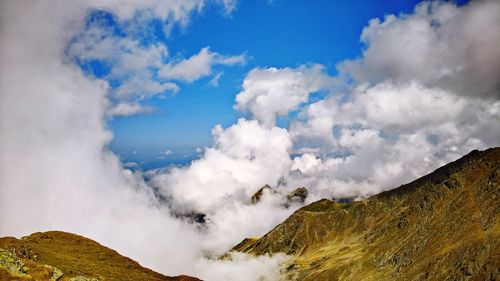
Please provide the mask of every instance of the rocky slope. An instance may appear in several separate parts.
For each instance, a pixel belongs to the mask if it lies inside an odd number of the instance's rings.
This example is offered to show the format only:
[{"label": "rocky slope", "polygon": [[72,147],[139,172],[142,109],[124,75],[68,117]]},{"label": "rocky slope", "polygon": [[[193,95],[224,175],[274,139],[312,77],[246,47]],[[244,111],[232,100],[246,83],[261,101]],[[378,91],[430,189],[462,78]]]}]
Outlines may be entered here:
[{"label": "rocky slope", "polygon": [[119,254],[115,251],[101,245],[94,241],[78,235],[56,231],[41,233],[36,233],[20,239],[9,237],[0,238],[0,280],[35,280],[39,281],[46,280],[90,281],[111,280],[121,281],[132,280],[164,281],[168,280],[187,281],[194,281],[199,279],[187,276],[168,277],[143,267],[136,262]]},{"label": "rocky slope", "polygon": [[297,211],[286,220],[260,239],[246,239],[234,249],[238,251],[259,255],[283,252],[293,256],[285,267],[285,278],[289,280],[493,280],[500,280],[500,225],[499,221],[500,203],[500,147],[483,151],[474,151],[462,158],[445,166],[426,176],[396,189],[379,194],[362,201],[349,203],[338,203],[324,199],[311,204]]}]

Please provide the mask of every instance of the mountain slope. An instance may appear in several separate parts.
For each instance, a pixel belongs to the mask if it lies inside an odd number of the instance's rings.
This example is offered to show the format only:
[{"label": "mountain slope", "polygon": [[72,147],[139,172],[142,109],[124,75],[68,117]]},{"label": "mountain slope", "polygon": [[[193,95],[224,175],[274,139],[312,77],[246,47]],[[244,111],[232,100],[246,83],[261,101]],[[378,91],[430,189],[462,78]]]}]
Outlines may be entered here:
[{"label": "mountain slope", "polygon": [[119,254],[115,251],[103,246],[92,240],[78,235],[55,231],[36,233],[20,239],[9,237],[0,238],[0,280],[71,280],[75,281],[114,280],[118,281],[133,280],[144,280],[159,281],[174,280],[183,281],[200,280],[195,278],[186,276],[168,277],[141,266],[136,262]]},{"label": "mountain slope", "polygon": [[300,209],[260,239],[246,240],[234,250],[258,255],[284,252],[292,256],[286,268],[287,279],[308,280],[500,280],[500,226],[499,222],[500,200],[500,147],[481,152],[474,151],[460,159],[442,167],[432,173],[406,185],[371,197],[363,201],[348,203],[337,203],[324,199]]}]

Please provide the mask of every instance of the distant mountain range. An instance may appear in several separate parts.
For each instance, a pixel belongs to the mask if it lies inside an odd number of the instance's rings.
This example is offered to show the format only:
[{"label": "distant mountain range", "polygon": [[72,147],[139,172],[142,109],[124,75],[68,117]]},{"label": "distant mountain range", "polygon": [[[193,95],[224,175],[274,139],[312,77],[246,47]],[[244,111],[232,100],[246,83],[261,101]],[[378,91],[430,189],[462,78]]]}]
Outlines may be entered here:
[{"label": "distant mountain range", "polygon": [[[342,203],[323,199],[300,209],[261,238],[246,238],[232,250],[255,255],[264,255],[282,252],[291,256],[283,267],[283,279],[288,280],[321,281],[326,280],[500,280],[500,225],[499,221],[500,203],[500,148],[493,148],[485,151],[474,151],[454,162],[447,164],[428,175],[393,190],[381,193],[360,201]],[[9,237],[0,238],[0,280],[63,280],[84,281],[107,280],[200,280],[189,276],[168,277],[142,267],[136,262],[87,238],[73,234],[54,231],[34,234],[20,239]],[[288,196],[288,200],[303,200],[307,195],[306,188],[299,188]],[[271,189],[266,185],[252,199],[258,201],[264,189]]]}]

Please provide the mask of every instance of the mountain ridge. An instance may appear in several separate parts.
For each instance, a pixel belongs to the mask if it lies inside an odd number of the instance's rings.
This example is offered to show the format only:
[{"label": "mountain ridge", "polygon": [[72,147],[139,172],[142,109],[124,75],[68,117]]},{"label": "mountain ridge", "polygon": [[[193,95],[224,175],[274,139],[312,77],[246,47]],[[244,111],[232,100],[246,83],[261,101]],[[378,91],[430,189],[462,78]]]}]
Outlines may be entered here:
[{"label": "mountain ridge", "polygon": [[[282,270],[284,280],[322,281],[330,280],[500,280],[500,225],[499,221],[500,205],[500,148],[492,148],[484,151],[473,151],[465,156],[440,168],[429,174],[397,188],[374,195],[362,201],[340,202],[322,199],[301,208],[260,238],[246,238],[232,250],[255,255],[283,253],[290,255]],[[9,237],[0,238],[0,280],[46,280],[77,281],[118,280],[165,280],[194,281],[199,279],[187,276],[168,277],[143,267],[136,262],[92,240],[79,235],[58,231],[36,232],[20,239]]]},{"label": "mountain ridge", "polygon": [[500,148],[493,148],[483,151],[473,151],[460,159],[450,163],[421,178],[392,190],[386,191],[363,200],[350,203],[337,203],[324,198],[296,211],[287,219],[259,239],[246,240],[238,245],[234,250],[256,255],[271,254],[282,252],[292,256],[285,271],[286,278],[293,280],[482,280],[498,280],[500,264],[500,225],[498,219],[500,200]]}]

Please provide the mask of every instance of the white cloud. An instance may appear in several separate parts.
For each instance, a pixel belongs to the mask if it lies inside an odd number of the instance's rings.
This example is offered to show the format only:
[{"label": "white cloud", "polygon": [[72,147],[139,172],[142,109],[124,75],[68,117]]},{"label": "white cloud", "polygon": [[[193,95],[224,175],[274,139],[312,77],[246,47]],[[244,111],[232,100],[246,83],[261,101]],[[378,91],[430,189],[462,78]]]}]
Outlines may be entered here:
[{"label": "white cloud", "polygon": [[[280,276],[279,265],[283,263],[286,259],[286,256],[279,254],[271,257],[269,256],[262,256],[256,257],[240,253],[233,253],[231,256],[231,262],[223,260],[204,260],[199,264],[196,265],[198,270],[204,273],[199,277],[205,280],[232,281],[265,281],[280,280]],[[242,274],[243,271],[246,274]]]},{"label": "white cloud", "polygon": [[137,103],[120,103],[116,105],[115,105],[107,110],[106,113],[109,116],[129,116],[137,114],[145,113],[150,112],[153,110],[151,107],[143,106]]},{"label": "white cloud", "polygon": [[164,155],[168,155],[172,154],[172,151],[168,149],[164,151]]},{"label": "white cloud", "polygon": [[225,15],[230,15],[236,8],[238,0],[215,0],[219,3],[224,7],[224,11]]},{"label": "white cloud", "polygon": [[218,87],[219,85],[219,81],[221,77],[223,74],[222,70],[221,72],[219,72],[215,75],[214,76],[209,82],[208,84],[213,87]]},{"label": "white cloud", "polygon": [[302,66],[295,69],[287,68],[280,69],[274,68],[270,68],[262,69],[258,68],[254,69],[248,74],[243,83],[243,91],[236,96],[236,100],[235,109],[242,111],[249,111],[253,117],[267,126],[274,126],[277,116],[284,116],[289,112],[297,109],[299,105],[306,103],[311,93],[318,91],[326,87],[331,83],[330,78],[324,71],[323,66],[319,65],[314,65],[310,67]]},{"label": "white cloud", "polygon": [[[382,21],[375,19],[364,29],[361,38],[366,45],[362,58],[352,61],[346,61],[339,65],[341,77],[352,77],[356,80],[351,89],[329,95],[324,99],[306,106],[300,115],[301,119],[293,121],[289,128],[296,150],[307,152],[293,159],[295,172],[287,180],[289,184],[304,185],[312,188],[314,193],[324,196],[364,196],[392,188],[430,172],[442,164],[454,160],[473,149],[482,149],[500,144],[499,90],[500,57],[498,48],[500,23],[500,5],[493,1],[476,1],[460,8],[451,3],[439,2],[425,2],[417,6],[415,13],[397,16],[389,15]],[[315,154],[307,154],[308,149]],[[491,30],[495,35],[489,36]]]},{"label": "white cloud", "polygon": [[87,5],[92,8],[109,10],[118,16],[120,19],[125,20],[129,19],[141,12],[144,16],[159,18],[166,22],[167,20],[185,25],[188,23],[191,13],[198,11],[199,13],[204,5],[204,0],[180,0],[166,1],[156,0],[140,1],[140,2],[132,0],[87,0]]},{"label": "white cloud", "polygon": [[[84,1],[26,1],[2,2],[0,12],[1,25],[0,38],[0,132],[2,138],[0,145],[0,236],[22,236],[38,231],[59,230],[77,233],[96,240],[145,265],[168,275],[185,274],[202,274],[195,270],[196,264],[202,262],[201,244],[205,236],[194,226],[172,217],[168,208],[157,201],[151,190],[138,175],[123,167],[118,158],[106,147],[113,135],[105,128],[106,110],[111,106],[107,94],[109,87],[105,82],[83,75],[78,67],[70,63],[64,56],[68,41],[77,33],[90,8],[96,7]],[[171,8],[168,19],[184,21],[192,10],[187,9],[183,1],[162,1],[134,2],[105,1],[97,3],[124,18],[131,17],[139,7],[154,15],[162,10],[148,10],[152,7]],[[114,48],[104,45],[117,43],[119,48],[125,48],[132,57],[119,63],[123,71],[134,72],[150,63],[155,63],[154,58],[166,53],[161,47],[153,47],[143,50],[137,49],[134,42],[111,42],[94,47],[103,49],[98,52],[89,51],[89,56],[110,55],[114,60],[114,54],[105,53]],[[135,101],[123,101],[131,104],[122,107],[119,112],[129,112]],[[210,270],[204,266],[200,270]]]},{"label": "white cloud", "polygon": [[[2,25],[0,45],[0,133],[0,234],[21,236],[36,231],[57,229],[75,232],[92,238],[165,274],[194,274],[211,281],[251,276],[275,278],[282,259],[263,257],[255,259],[244,255],[233,256],[233,261],[206,260],[202,257],[223,252],[246,236],[259,236],[284,219],[300,205],[284,208],[281,195],[298,186],[306,186],[311,193],[306,203],[322,197],[341,196],[366,196],[411,180],[476,148],[500,145],[500,103],[492,92],[498,86],[496,35],[476,31],[496,30],[498,5],[493,2],[474,2],[459,9],[448,3],[422,4],[414,15],[390,16],[383,23],[374,21],[363,31],[367,46],[363,58],[342,64],[342,74],[356,78],[359,83],[344,85],[339,93],[330,93],[326,98],[310,103],[309,94],[324,89],[329,91],[333,79],[319,66],[291,68],[257,68],[249,73],[236,100],[236,109],[250,112],[255,120],[242,119],[227,128],[216,126],[213,131],[214,145],[204,149],[203,155],[188,166],[156,171],[151,182],[168,200],[168,207],[159,203],[146,183],[136,174],[123,168],[116,156],[106,149],[112,134],[104,126],[105,118],[112,106],[106,96],[109,86],[102,81],[83,75],[78,68],[63,59],[66,43],[77,32],[90,6],[83,2],[27,2],[15,1],[0,8]],[[159,91],[175,91],[175,85],[165,81],[151,84],[150,74],[141,72],[145,67],[162,68],[169,53],[163,45],[140,46],[133,40],[116,40],[101,30],[89,30],[84,43],[78,42],[76,53],[89,58],[101,56],[120,66],[110,72],[117,77],[135,74],[112,97],[133,108],[139,100]],[[132,18],[138,9],[147,16],[155,16],[185,24],[191,15],[204,5],[197,1],[145,2],[92,1],[99,7],[109,9],[125,20]],[[225,57],[203,48],[199,54],[172,64],[168,76],[187,81],[210,74],[214,64],[234,64],[244,59],[236,57]],[[203,212],[208,216],[204,231],[171,217],[170,212]],[[299,118],[287,129],[274,127],[276,117],[301,109]],[[264,184],[271,184],[279,193],[265,192],[261,202],[251,205],[250,196]],[[442,53],[446,45],[450,54]],[[466,95],[472,90],[479,95]],[[32,208],[17,208],[24,204]]]},{"label": "white cloud", "polygon": [[162,171],[152,178],[151,183],[168,198],[172,198],[170,203],[175,210],[186,212],[200,212],[206,214],[208,219],[205,239],[202,240],[202,248],[208,252],[222,254],[241,241],[243,237],[264,235],[267,231],[290,215],[298,206],[287,209],[283,207],[283,197],[268,194],[258,207],[251,204],[251,196],[261,187],[267,183],[277,187],[281,178],[289,172],[292,163],[289,155],[292,143],[286,130],[277,127],[269,128],[264,128],[255,120],[249,121],[241,118],[237,123],[225,129],[217,125],[213,130],[214,140],[214,147],[206,148],[201,158],[192,162],[189,166],[179,168],[175,167],[166,171]]},{"label": "white cloud", "polygon": [[[158,11],[150,12],[148,8],[161,6],[165,10],[166,6],[157,2],[135,8],[135,16],[131,17],[128,12],[120,12],[121,17],[114,19],[121,31],[118,35],[115,26],[109,24],[109,19],[96,16],[87,22],[71,40],[66,50],[69,59],[75,60],[89,68],[90,63],[100,62],[105,70],[101,78],[109,81],[114,87],[109,89],[113,103],[123,103],[136,104],[140,101],[156,95],[175,95],[181,88],[171,80],[178,80],[190,82],[211,74],[213,65],[232,65],[245,63],[246,55],[230,56],[224,56],[212,51],[207,47],[201,49],[199,53],[186,59],[176,60],[170,56],[166,45],[162,42],[156,42],[145,44],[135,36],[135,32],[141,34],[141,29],[147,28],[147,19],[154,16],[158,16]],[[188,2],[182,4],[174,1],[164,18],[170,21],[172,16],[183,24],[189,14],[202,6],[202,2]],[[114,7],[112,2],[107,7]],[[136,6],[130,5],[130,9]],[[192,10],[186,10],[189,6]],[[125,7],[130,4],[126,2]],[[218,80],[214,78],[214,83]]]},{"label": "white cloud", "polygon": [[500,74],[500,9],[500,1],[474,1],[463,7],[458,7],[450,2],[429,2],[420,3],[412,14],[398,16],[390,15],[385,17],[383,21],[374,18],[363,31],[361,39],[367,46],[359,60],[348,61],[340,65],[340,69],[346,74],[353,77],[361,83],[368,81],[372,83],[377,83],[389,79],[395,82],[407,83],[416,80],[425,86],[433,87],[437,86],[467,96],[500,97],[500,85],[498,81]]},{"label": "white cloud", "polygon": [[241,118],[237,123],[226,129],[218,125],[213,129],[214,141],[214,147],[206,149],[201,159],[193,161],[188,168],[174,168],[167,173],[159,175],[155,180],[156,184],[163,187],[165,192],[169,194],[174,200],[175,204],[185,205],[198,211],[207,212],[216,208],[220,201],[227,197],[241,202],[248,201],[252,194],[260,187],[266,184],[277,184],[281,175],[286,172],[291,164],[288,154],[292,144],[286,130],[275,127],[267,129],[260,126],[257,121],[248,121]]},{"label": "white cloud", "polygon": [[396,85],[389,83],[382,83],[369,88],[361,87],[354,90],[350,101],[341,100],[334,96],[311,105],[304,111],[305,121],[296,121],[290,128],[290,133],[294,140],[295,145],[308,147],[310,139],[322,140],[316,143],[323,153],[305,154],[294,159],[294,168],[301,170],[300,177],[293,176],[288,182],[298,185],[317,187],[324,195],[349,196],[362,196],[389,189],[430,172],[438,166],[455,159],[473,149],[481,149],[499,144],[500,129],[496,125],[500,120],[498,109],[500,102],[491,103],[480,99],[468,98],[438,89],[430,89],[414,83],[406,85]]},{"label": "white cloud", "polygon": [[127,162],[122,165],[126,168],[129,168],[138,167],[139,164],[136,162]]},{"label": "white cloud", "polygon": [[[112,136],[104,127],[107,87],[103,82],[85,77],[78,68],[65,62],[62,56],[67,41],[78,26],[70,24],[74,20],[82,20],[87,10],[76,3],[47,1],[27,2],[18,1],[7,4],[2,3],[1,15],[2,23],[0,56],[2,76],[0,82],[0,127],[2,138],[0,145],[0,235],[26,235],[33,232],[57,229],[79,233],[98,241],[161,271],[181,273],[185,268],[185,262],[194,259],[198,254],[196,249],[190,246],[181,249],[173,241],[184,239],[196,245],[198,238],[197,232],[189,230],[189,226],[170,217],[168,209],[157,205],[150,191],[140,179],[128,170],[123,170],[117,157],[106,148]],[[153,248],[177,249],[176,258],[172,259],[156,250],[145,250],[144,245],[157,241]],[[20,204],[31,207],[19,209]]]},{"label": "white cloud", "polygon": [[180,80],[182,81],[191,82],[205,76],[212,74],[212,66],[218,64],[231,65],[245,63],[246,59],[244,55],[225,57],[215,52],[211,52],[208,47],[206,47],[201,49],[199,53],[181,61],[176,63],[169,63],[163,66],[159,71],[159,76],[166,79]]}]

